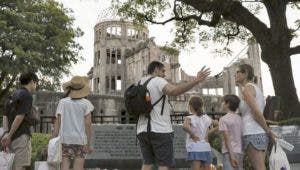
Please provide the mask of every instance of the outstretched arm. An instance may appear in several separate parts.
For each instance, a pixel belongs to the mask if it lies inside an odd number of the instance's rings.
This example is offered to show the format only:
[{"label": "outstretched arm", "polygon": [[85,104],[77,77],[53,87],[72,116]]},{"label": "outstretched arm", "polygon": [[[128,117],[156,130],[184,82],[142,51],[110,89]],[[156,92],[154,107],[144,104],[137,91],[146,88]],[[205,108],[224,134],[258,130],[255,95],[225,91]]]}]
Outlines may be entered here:
[{"label": "outstretched arm", "polygon": [[176,96],[182,94],[187,91],[194,87],[196,85],[205,80],[205,79],[210,73],[210,69],[208,68],[203,67],[198,73],[196,78],[194,80],[182,83],[176,85],[170,84],[170,83],[166,85],[163,89],[163,93],[170,96]]}]

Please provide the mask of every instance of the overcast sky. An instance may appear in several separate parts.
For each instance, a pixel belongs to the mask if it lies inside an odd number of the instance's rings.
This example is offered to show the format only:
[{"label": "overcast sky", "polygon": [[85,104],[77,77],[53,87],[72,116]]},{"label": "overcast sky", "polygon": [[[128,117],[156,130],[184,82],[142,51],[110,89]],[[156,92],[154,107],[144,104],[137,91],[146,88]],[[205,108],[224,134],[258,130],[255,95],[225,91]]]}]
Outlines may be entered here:
[{"label": "overcast sky", "polygon": [[[64,7],[73,9],[72,15],[75,19],[75,26],[80,28],[84,33],[84,35],[76,40],[83,48],[81,55],[83,56],[84,60],[72,67],[71,71],[71,75],[85,75],[93,65],[93,57],[94,27],[99,18],[98,16],[104,12],[110,5],[111,0],[56,0],[63,3]],[[181,51],[179,58],[179,63],[184,71],[191,75],[195,75],[200,68],[204,65],[210,67],[212,71],[212,76],[222,71],[225,66],[244,48],[246,44],[236,44],[232,47],[233,51],[233,55],[230,57],[217,57],[212,53],[212,49],[205,49],[196,43],[192,49]],[[171,32],[172,28],[172,24],[166,24],[165,26],[155,25],[149,25],[149,37],[155,37],[156,44],[163,45],[167,42],[171,42],[173,36]],[[262,62],[262,68],[263,90],[265,96],[274,94],[271,77],[270,76],[269,70],[266,64]],[[298,93],[298,98],[300,94],[300,55],[297,56],[292,56],[292,64],[295,83]],[[292,16],[288,10],[286,14]],[[291,19],[288,23],[292,24]],[[300,44],[299,39],[296,43]],[[300,16],[300,12],[299,14],[293,16]],[[266,21],[266,18],[262,19]]]}]

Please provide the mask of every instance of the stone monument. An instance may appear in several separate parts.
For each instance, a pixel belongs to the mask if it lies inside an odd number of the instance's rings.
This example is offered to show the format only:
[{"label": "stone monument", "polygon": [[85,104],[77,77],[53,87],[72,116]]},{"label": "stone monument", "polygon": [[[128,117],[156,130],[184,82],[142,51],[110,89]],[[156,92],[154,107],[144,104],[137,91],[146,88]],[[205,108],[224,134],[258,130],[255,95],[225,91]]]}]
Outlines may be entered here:
[{"label": "stone monument", "polygon": [[[140,150],[139,144],[136,135],[136,124],[100,124],[98,125],[93,125],[93,133],[92,144],[94,148],[94,152],[87,156],[86,160],[85,167],[92,168],[98,167],[102,168],[115,169],[113,168],[122,169],[139,169],[142,165],[142,156]],[[190,167],[189,163],[186,160],[185,137],[185,133],[182,129],[182,125],[173,125],[174,133],[174,146],[175,168],[186,168]],[[220,155],[215,151],[213,151],[218,158],[220,161]]]}]

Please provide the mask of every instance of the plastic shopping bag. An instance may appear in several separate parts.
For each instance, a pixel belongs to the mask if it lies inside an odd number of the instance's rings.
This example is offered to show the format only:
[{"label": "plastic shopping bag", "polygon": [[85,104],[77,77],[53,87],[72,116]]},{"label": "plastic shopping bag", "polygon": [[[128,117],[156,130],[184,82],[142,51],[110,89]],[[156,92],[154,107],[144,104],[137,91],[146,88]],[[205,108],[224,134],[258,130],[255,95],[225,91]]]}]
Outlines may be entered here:
[{"label": "plastic shopping bag", "polygon": [[44,161],[36,161],[35,164],[35,170],[60,170],[60,164],[49,164],[48,162]]},{"label": "plastic shopping bag", "polygon": [[62,148],[60,135],[59,137],[53,138],[49,141],[48,148],[48,153],[47,162],[50,163],[60,163],[62,159]]},{"label": "plastic shopping bag", "polygon": [[0,154],[0,170],[11,170],[12,168],[13,163],[15,154],[13,153],[9,153],[1,151]]},{"label": "plastic shopping bag", "polygon": [[271,153],[269,159],[269,164],[270,170],[290,170],[290,166],[286,155],[285,153],[278,142],[275,142],[277,143],[273,145]]}]

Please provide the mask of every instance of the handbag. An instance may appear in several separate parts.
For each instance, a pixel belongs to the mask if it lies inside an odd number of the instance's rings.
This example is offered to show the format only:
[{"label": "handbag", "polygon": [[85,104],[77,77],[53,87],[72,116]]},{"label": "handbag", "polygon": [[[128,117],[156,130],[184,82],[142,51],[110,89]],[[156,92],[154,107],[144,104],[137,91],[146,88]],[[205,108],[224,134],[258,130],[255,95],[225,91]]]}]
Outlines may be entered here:
[{"label": "handbag", "polygon": [[14,153],[10,153],[2,151],[0,153],[0,169],[3,170],[11,170],[13,165],[15,155]]},{"label": "handbag", "polygon": [[279,142],[275,141],[277,142],[273,145],[271,153],[269,159],[269,166],[270,170],[290,170],[290,166],[286,155],[282,148],[281,147],[279,143]]},{"label": "handbag", "polygon": [[59,136],[54,138],[53,137],[50,141],[49,139],[48,149],[48,153],[47,162],[50,163],[60,163],[62,160],[62,150],[61,137]]}]

